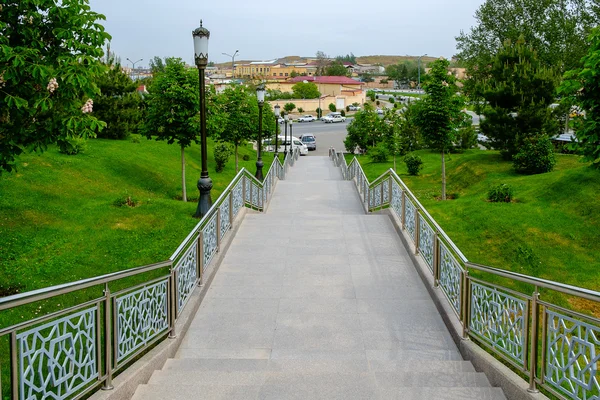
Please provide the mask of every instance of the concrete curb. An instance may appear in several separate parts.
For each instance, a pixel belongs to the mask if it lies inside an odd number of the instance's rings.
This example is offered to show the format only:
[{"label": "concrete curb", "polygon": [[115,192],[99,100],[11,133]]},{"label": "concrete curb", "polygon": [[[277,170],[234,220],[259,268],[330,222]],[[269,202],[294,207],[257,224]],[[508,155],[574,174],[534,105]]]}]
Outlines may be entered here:
[{"label": "concrete curb", "polygon": [[205,282],[192,293],[187,305],[178,319],[175,326],[176,338],[172,339],[165,339],[118,375],[113,380],[114,389],[105,391],[99,390],[89,397],[93,400],[115,400],[130,399],[134,394],[138,385],[147,383],[154,371],[162,368],[167,359],[174,357],[192,321],[214,278],[227,251],[247,213],[258,213],[248,208],[244,207],[234,222],[230,234],[226,235],[221,243],[221,250],[205,271]]},{"label": "concrete curb", "polygon": [[464,359],[470,361],[478,372],[484,372],[491,385],[502,389],[508,400],[543,400],[549,398],[541,393],[532,393],[528,392],[529,383],[522,378],[479,346],[470,340],[462,339],[462,324],[442,291],[434,286],[433,276],[422,258],[415,255],[414,246],[407,232],[401,229],[401,222],[389,208],[378,212],[389,216],[403,244],[408,251],[415,267],[423,281],[454,341]]}]

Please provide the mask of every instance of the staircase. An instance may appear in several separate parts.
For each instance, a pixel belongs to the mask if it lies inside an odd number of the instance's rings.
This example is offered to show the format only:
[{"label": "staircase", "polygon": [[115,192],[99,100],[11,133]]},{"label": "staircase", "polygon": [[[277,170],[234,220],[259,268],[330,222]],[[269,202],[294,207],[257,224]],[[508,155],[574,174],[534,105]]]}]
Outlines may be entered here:
[{"label": "staircase", "polygon": [[342,179],[327,157],[303,157],[290,171],[287,180],[279,182],[267,213],[246,216],[174,359],[168,360],[162,370],[155,371],[148,383],[138,387],[133,399],[362,399],[506,399],[501,389],[491,387],[485,375],[475,371],[471,363],[463,361],[387,215],[365,215],[353,184]]}]

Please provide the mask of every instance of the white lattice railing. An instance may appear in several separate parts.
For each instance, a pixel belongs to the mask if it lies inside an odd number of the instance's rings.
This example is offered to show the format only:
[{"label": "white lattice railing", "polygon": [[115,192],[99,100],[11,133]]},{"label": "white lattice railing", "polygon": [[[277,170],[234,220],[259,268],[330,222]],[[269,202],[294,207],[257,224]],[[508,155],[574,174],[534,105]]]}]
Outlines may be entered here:
[{"label": "white lattice railing", "polygon": [[[48,398],[65,399],[84,396],[102,385],[106,390],[112,388],[112,376],[151,346],[168,336],[175,337],[175,323],[218,253],[223,239],[231,230],[242,209],[247,207],[260,211],[266,211],[278,179],[284,179],[287,171],[298,160],[299,152],[285,156],[283,163],[277,158],[271,165],[263,181],[258,181],[247,169],[242,169],[167,261],[58,286],[0,298],[0,311],[12,309],[95,286],[105,287],[98,298],[54,313],[0,329],[0,337],[7,336],[11,363],[0,363],[0,371],[11,384],[3,394],[0,385],[0,396],[15,399]],[[149,273],[162,276],[128,288],[123,279],[131,276]],[[126,288],[113,293],[109,290],[113,285]]]},{"label": "white lattice railing", "polygon": [[[535,391],[539,386],[561,399],[586,400],[600,398],[600,386],[598,372],[600,361],[600,319],[541,300],[539,295],[542,288],[593,302],[596,308],[600,302],[600,292],[589,290],[486,266],[471,263],[431,216],[396,173],[391,169],[370,183],[356,157],[348,164],[343,154],[330,150],[330,157],[341,169],[343,178],[354,181],[366,210],[370,212],[387,209],[394,215],[414,246],[414,251],[423,261],[433,276],[434,286],[442,291],[462,324],[464,338],[471,337],[484,348],[515,367],[524,376],[528,376],[530,390]],[[523,293],[470,276],[469,270],[479,271],[483,273],[529,285],[533,288],[532,293]]]}]

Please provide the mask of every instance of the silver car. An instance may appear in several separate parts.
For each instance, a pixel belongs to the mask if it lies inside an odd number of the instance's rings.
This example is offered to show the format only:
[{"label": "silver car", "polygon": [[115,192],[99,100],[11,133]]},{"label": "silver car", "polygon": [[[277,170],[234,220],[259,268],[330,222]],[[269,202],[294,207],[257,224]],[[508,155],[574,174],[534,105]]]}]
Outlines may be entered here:
[{"label": "silver car", "polygon": [[302,134],[299,139],[303,142],[302,143],[307,147],[309,151],[312,150],[316,150],[316,138],[314,135],[310,134]]}]

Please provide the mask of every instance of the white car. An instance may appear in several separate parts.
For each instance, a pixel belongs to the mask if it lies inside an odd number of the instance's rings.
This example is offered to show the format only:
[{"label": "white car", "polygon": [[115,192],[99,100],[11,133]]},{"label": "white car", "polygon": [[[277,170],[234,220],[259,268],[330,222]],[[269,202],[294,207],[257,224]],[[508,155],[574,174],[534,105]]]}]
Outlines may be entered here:
[{"label": "white car", "polygon": [[382,115],[384,114],[384,111],[382,109],[378,108],[376,110],[377,114]]},{"label": "white car", "polygon": [[312,122],[317,120],[317,118],[312,115],[305,115],[299,118],[298,117],[298,122]]},{"label": "white car", "polygon": [[[283,153],[287,148],[289,151],[290,140],[290,136],[285,137],[285,135],[279,135],[277,142],[277,153]],[[292,136],[293,149],[298,149],[301,155],[308,155],[308,148],[301,140],[294,136]],[[263,142],[265,146],[264,151],[272,152],[275,150],[274,141],[271,139],[265,139]]]},{"label": "white car", "polygon": [[351,105],[349,107],[348,105],[348,110],[351,111],[360,111],[361,108],[359,106]]},{"label": "white car", "polygon": [[335,115],[337,116],[332,116],[326,120],[325,119],[325,123],[332,123],[339,122],[343,122],[347,119],[346,118],[340,115]]}]

